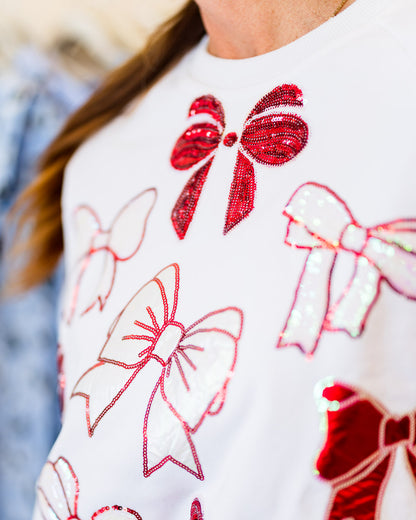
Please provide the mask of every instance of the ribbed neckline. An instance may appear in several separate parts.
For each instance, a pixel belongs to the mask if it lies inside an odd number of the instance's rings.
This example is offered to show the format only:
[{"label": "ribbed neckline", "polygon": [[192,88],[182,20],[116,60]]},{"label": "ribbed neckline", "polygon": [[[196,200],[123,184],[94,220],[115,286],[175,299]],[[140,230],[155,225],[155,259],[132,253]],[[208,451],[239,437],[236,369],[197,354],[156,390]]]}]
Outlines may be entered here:
[{"label": "ribbed neckline", "polygon": [[330,19],[300,38],[279,49],[255,57],[235,60],[219,58],[207,53],[208,36],[204,37],[195,49],[190,53],[187,64],[190,75],[196,80],[206,84],[219,87],[230,88],[248,86],[267,81],[276,75],[276,71],[285,72],[297,66],[326,46],[334,43],[336,39],[351,35],[351,32],[375,20],[376,16],[387,7],[392,5],[392,0],[355,0],[355,2],[335,17]]}]

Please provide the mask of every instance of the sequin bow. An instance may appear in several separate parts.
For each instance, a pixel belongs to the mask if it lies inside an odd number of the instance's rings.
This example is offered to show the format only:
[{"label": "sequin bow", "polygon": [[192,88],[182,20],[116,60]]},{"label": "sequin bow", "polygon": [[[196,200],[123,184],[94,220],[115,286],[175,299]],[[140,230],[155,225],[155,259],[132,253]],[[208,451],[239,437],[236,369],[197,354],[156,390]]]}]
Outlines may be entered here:
[{"label": "sequin bow", "polygon": [[74,258],[69,260],[68,264],[72,266],[71,274],[67,283],[64,301],[64,317],[69,325],[78,307],[82,315],[88,312],[96,305],[102,310],[107,302],[113,287],[118,263],[130,260],[139,250],[144,237],[147,221],[155,203],[156,197],[156,190],[152,188],[141,193],[132,199],[121,209],[109,228],[104,229],[96,212],[88,206],[84,205],[77,207],[74,213]]},{"label": "sequin bow", "polygon": [[[69,462],[65,458],[61,457],[54,463],[48,461],[45,465],[38,480],[37,493],[37,507],[42,518],[46,520],[83,520],[78,515],[78,507],[80,488],[78,478]],[[134,510],[120,506],[115,505],[102,507],[91,516],[91,520],[141,520],[141,516]]]},{"label": "sequin bow", "polygon": [[[91,437],[104,415],[113,407],[142,370],[149,364],[151,374],[159,374],[149,389],[151,395],[144,413],[143,442],[143,473],[147,477],[170,461],[203,480],[202,468],[192,438],[207,416],[218,414],[225,401],[227,387],[233,374],[237,355],[237,345],[241,334],[243,315],[239,309],[230,307],[209,313],[187,328],[176,319],[179,287],[179,266],[172,263],[136,293],[119,316],[110,331],[97,363],[84,374],[76,385],[72,397],[78,395],[86,398],[86,411],[88,431]],[[138,401],[143,401],[142,394],[145,390],[139,387]],[[132,410],[137,406],[133,398]],[[149,375],[144,375],[144,380],[148,381]]]},{"label": "sequin bow", "polygon": [[316,463],[317,472],[322,479],[330,482],[333,491],[327,511],[326,520],[337,520],[351,518],[355,520],[371,520],[379,517],[383,494],[394,463],[397,448],[402,445],[405,449],[410,479],[416,480],[415,412],[399,417],[392,416],[381,404],[365,393],[347,386],[332,382],[322,384],[323,390],[318,390],[318,404],[320,411],[326,415],[327,431],[327,439]]},{"label": "sequin bow", "polygon": [[[343,331],[356,338],[362,334],[368,316],[379,295],[381,282],[385,280],[392,289],[410,299],[416,299],[416,219],[402,219],[367,228],[361,226],[353,217],[345,202],[326,186],[313,183],[308,183],[301,186],[293,195],[283,213],[289,220],[285,243],[291,246],[309,251],[297,288],[291,310],[277,346],[282,347],[293,345],[298,346],[304,353],[313,354],[324,331]],[[334,301],[331,292],[334,267],[338,256],[341,252],[353,255],[354,263],[353,273],[338,299]]]},{"label": "sequin bow", "polygon": [[[293,159],[306,145],[308,138],[308,128],[305,122],[296,114],[275,111],[284,107],[303,107],[302,91],[294,85],[281,85],[272,90],[257,103],[246,119],[238,146],[237,158],[231,186],[223,233],[225,234],[250,214],[254,207],[256,184],[253,162],[269,166],[279,166]],[[180,137],[175,144],[171,157],[171,164],[177,170],[187,170],[199,164],[199,167],[189,180],[179,197],[172,212],[171,219],[179,239],[184,239],[192,219],[205,182],[216,152],[221,143],[227,147],[231,147],[239,141],[236,132],[225,133],[225,115],[221,102],[211,95],[206,95],[194,100],[188,114],[189,118],[197,119]]]}]

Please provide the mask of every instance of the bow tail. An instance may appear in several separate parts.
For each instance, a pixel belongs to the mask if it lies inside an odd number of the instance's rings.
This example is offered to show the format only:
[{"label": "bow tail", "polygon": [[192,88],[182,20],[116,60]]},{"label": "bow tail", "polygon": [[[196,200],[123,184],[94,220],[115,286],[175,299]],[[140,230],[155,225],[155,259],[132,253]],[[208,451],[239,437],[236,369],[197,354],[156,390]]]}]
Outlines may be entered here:
[{"label": "bow tail", "polygon": [[183,239],[186,235],[189,226],[191,222],[205,182],[213,160],[212,158],[196,171],[188,181],[178,199],[171,213],[171,220],[175,230],[179,238]]},{"label": "bow tail", "polygon": [[374,520],[379,518],[379,509],[381,501],[381,494],[384,490],[384,484],[387,476],[391,459],[391,455],[387,455],[383,460],[374,467],[361,479],[354,478],[350,484],[343,487],[335,488],[325,520],[344,520],[348,519],[359,520]]},{"label": "bow tail", "polygon": [[231,186],[225,224],[223,232],[225,236],[232,228],[248,216],[254,207],[254,199],[256,187],[254,168],[251,162],[239,150],[233,178]]},{"label": "bow tail", "polygon": [[357,259],[354,273],[342,295],[334,305],[329,309],[325,325],[325,329],[335,331],[343,330],[349,334],[352,338],[360,336],[365,327],[365,323],[373,305],[378,297],[380,280],[380,275],[378,269],[369,263],[366,258],[361,257]]},{"label": "bow tail", "polygon": [[314,248],[309,252],[295,295],[295,299],[283,330],[280,335],[278,347],[297,346],[305,353],[313,354],[317,346],[321,334],[328,308],[331,275],[336,256],[331,250],[320,248]]},{"label": "bow tail", "polygon": [[163,397],[160,388],[162,376],[161,376],[150,398],[145,417],[143,432],[143,454],[144,476],[148,477],[169,461],[184,469],[202,481],[204,478],[202,470],[195,447],[192,441],[189,429],[186,425],[171,409]]},{"label": "bow tail", "polygon": [[[102,251],[97,253],[93,256],[90,268],[90,272],[96,269],[96,273],[100,275],[89,296],[89,299],[84,301],[84,308],[81,307],[83,315],[87,313],[98,303],[99,310],[102,311],[111,293],[115,279],[117,266],[117,262],[112,253],[106,251]],[[94,261],[97,260],[100,264]]]}]

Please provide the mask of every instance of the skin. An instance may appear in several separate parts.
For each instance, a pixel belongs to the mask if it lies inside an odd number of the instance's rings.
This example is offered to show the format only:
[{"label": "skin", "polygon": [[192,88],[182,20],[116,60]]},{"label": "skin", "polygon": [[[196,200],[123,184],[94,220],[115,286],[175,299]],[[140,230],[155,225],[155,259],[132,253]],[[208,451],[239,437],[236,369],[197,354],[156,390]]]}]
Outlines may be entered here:
[{"label": "skin", "polygon": [[[208,51],[215,56],[230,59],[239,59],[251,57],[266,53],[279,48],[299,38],[319,26],[330,18],[341,3],[341,0],[195,0],[200,9],[202,18],[209,37]],[[354,0],[348,0],[343,9],[352,4]]]}]

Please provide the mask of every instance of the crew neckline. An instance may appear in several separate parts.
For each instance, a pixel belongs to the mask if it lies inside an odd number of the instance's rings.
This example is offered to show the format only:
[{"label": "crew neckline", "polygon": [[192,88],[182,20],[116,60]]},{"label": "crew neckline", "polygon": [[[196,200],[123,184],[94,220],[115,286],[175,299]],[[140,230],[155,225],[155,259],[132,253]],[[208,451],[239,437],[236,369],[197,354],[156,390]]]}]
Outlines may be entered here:
[{"label": "crew neckline", "polygon": [[312,56],[318,51],[329,44],[333,44],[336,38],[350,36],[352,30],[356,30],[368,23],[374,21],[376,16],[388,6],[391,6],[391,0],[355,0],[355,2],[338,14],[298,39],[282,47],[264,54],[253,57],[241,59],[229,59],[216,57],[207,51],[209,36],[205,35],[188,57],[188,70],[193,79],[206,84],[219,87],[231,88],[254,85],[268,80],[276,76],[276,69],[282,72],[297,66]]}]

